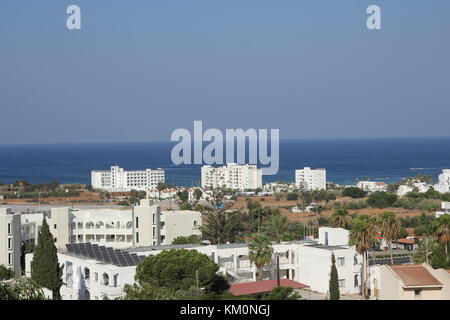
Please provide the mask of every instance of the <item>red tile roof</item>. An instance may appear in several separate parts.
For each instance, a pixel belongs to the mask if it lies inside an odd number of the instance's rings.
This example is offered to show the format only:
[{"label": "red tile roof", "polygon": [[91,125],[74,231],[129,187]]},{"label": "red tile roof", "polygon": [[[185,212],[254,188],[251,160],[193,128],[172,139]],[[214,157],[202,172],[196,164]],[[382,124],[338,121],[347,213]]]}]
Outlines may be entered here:
[{"label": "red tile roof", "polygon": [[393,243],[408,244],[415,244],[417,241],[414,239],[409,239],[401,238],[403,239],[398,239],[393,241]]},{"label": "red tile roof", "polygon": [[[263,280],[265,281],[260,281],[244,283],[235,283],[230,286],[229,292],[235,296],[240,296],[245,295],[266,293],[272,291],[273,288],[277,286],[277,280]],[[306,285],[289,279],[280,279],[280,285],[284,287],[290,286],[296,289],[300,289],[310,287]]]},{"label": "red tile roof", "polygon": [[404,287],[412,287],[435,286],[442,286],[442,283],[437,279],[422,265],[392,265],[388,267],[399,277],[402,282]]}]

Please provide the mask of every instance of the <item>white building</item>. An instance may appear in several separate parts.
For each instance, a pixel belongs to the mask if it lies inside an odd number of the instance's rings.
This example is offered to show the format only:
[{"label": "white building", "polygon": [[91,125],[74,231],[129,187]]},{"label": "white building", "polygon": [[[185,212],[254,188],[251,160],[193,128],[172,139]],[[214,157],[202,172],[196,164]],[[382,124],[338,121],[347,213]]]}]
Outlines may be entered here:
[{"label": "white building", "polygon": [[20,226],[20,213],[13,213],[10,208],[0,207],[0,265],[3,265],[9,269],[13,270],[15,277],[21,276],[21,267],[20,263],[21,251]]},{"label": "white building", "polygon": [[448,214],[450,215],[450,202],[442,202],[441,205],[442,210],[440,211],[436,211],[436,218],[438,218],[443,215]]},{"label": "white building", "polygon": [[376,192],[381,191],[379,192],[387,191],[387,184],[383,182],[371,181],[360,181],[358,182],[357,183],[357,187],[367,192]]},{"label": "white building", "polygon": [[306,167],[303,169],[295,170],[295,183],[298,188],[305,190],[326,190],[326,169],[311,169],[310,167]]},{"label": "white building", "polygon": [[201,181],[202,188],[214,188],[223,187],[235,190],[242,190],[262,188],[262,170],[258,169],[256,165],[241,165],[233,163],[228,163],[227,166],[219,167],[215,167],[208,165],[202,166],[201,171]]},{"label": "white building", "polygon": [[450,192],[450,169],[444,169],[442,174],[439,175],[438,180],[438,184],[435,184],[434,187],[435,190],[441,193],[445,193]]},{"label": "white building", "polygon": [[160,168],[153,170],[151,169],[127,171],[117,166],[112,166],[110,170],[105,170],[101,171],[95,170],[91,171],[91,186],[96,189],[101,189],[112,192],[130,191],[133,190],[144,191],[155,188],[159,182],[165,182],[164,170]]},{"label": "white building", "polygon": [[428,184],[423,182],[416,182],[406,185],[400,185],[397,191],[397,195],[400,197],[404,196],[405,195],[410,192],[417,190],[417,192],[424,193],[428,191],[431,187],[432,186]]},{"label": "white building", "polygon": [[[65,284],[61,289],[62,299],[101,299],[104,295],[111,299],[124,295],[123,285],[134,283],[135,265],[146,256],[155,255],[165,250],[182,248],[190,250],[196,250],[206,255],[219,265],[219,273],[225,274],[237,283],[256,281],[257,277],[257,269],[249,260],[249,253],[247,244],[201,245],[175,245],[140,247],[135,247],[124,250],[113,250],[112,253],[122,256],[132,257],[132,266],[119,262],[105,262],[104,258],[98,259],[87,253],[75,254],[75,250],[69,252],[65,249],[58,252],[58,260],[64,267],[63,279]],[[276,278],[276,257],[279,256],[280,277],[294,280],[310,286],[311,290],[323,293],[328,291],[331,266],[331,256],[334,252],[338,272],[340,289],[342,294],[358,294],[361,290],[360,274],[361,270],[361,258],[356,252],[354,248],[347,245],[337,246],[319,244],[326,239],[320,238],[319,243],[312,241],[306,241],[273,243],[274,253],[271,263],[264,267],[264,280]],[[341,243],[345,237],[345,231],[329,228],[318,233],[323,236],[327,231],[331,242]],[[29,265],[32,258],[32,253],[26,256],[27,273],[29,276]],[[84,246],[84,244],[76,244],[73,246]]]},{"label": "white building", "polygon": [[50,230],[55,238],[55,243],[58,249],[64,249],[67,243],[91,243],[109,246],[115,248],[125,248],[135,246],[146,246],[171,244],[173,239],[179,236],[189,236],[193,234],[200,235],[201,213],[194,211],[161,211],[160,206],[152,205],[150,199],[142,199],[139,206],[135,206],[132,210],[108,209],[88,209],[52,208],[50,218],[48,222]]}]

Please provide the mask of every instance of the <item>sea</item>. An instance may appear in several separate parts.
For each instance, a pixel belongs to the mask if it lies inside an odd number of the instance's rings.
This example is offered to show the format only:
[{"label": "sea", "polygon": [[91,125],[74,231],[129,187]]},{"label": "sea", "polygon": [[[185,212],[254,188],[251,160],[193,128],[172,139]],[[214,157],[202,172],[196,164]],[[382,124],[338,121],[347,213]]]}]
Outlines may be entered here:
[{"label": "sea", "polygon": [[[302,140],[280,140],[280,167],[277,175],[263,176],[264,183],[280,181],[295,181],[295,169],[307,167],[327,169],[327,181],[343,185],[352,185],[358,180],[367,179],[392,183],[419,174],[431,175],[436,180],[442,169],[450,168],[450,137],[436,138],[346,139]],[[16,145],[0,145],[0,183],[7,184],[13,183],[17,180],[25,180],[31,183],[44,183],[52,181],[63,183],[77,183],[90,184],[90,170],[108,170],[113,164],[127,169],[164,168],[167,182],[180,186],[199,186],[201,181],[200,172],[200,165],[174,165],[171,160],[171,150],[175,143],[167,142],[139,142],[135,143],[91,143]]]}]

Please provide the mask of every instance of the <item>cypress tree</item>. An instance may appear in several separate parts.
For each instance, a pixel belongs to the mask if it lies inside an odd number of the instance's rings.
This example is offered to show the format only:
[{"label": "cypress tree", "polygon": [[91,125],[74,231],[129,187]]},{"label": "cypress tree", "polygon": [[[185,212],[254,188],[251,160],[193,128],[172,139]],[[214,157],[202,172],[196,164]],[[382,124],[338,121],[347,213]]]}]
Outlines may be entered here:
[{"label": "cypress tree", "polygon": [[339,286],[338,279],[338,274],[337,269],[335,263],[335,257],[333,253],[331,259],[332,262],[330,276],[329,284],[330,300],[339,300],[340,296]]},{"label": "cypress tree", "polygon": [[45,218],[44,218],[41,229],[38,235],[38,243],[34,250],[33,260],[31,262],[31,278],[39,285],[52,291],[54,300],[61,300],[60,292],[60,288],[62,284],[62,272],[63,268],[58,264],[57,251],[52,234],[51,233]]}]

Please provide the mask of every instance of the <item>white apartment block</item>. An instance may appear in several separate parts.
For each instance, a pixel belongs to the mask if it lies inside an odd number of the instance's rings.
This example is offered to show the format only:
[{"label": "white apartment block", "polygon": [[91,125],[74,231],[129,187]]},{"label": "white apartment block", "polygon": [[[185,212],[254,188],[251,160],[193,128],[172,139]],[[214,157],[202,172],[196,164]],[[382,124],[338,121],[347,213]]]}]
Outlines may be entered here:
[{"label": "white apartment block", "polygon": [[242,190],[262,188],[262,170],[258,169],[256,165],[241,165],[234,163],[228,163],[227,166],[220,167],[216,167],[208,165],[202,166],[201,171],[201,181],[202,188],[214,188],[223,187],[235,190]]},{"label": "white apartment block", "polygon": [[314,190],[326,190],[326,169],[312,169],[309,167],[302,168],[304,169],[295,170],[295,183],[298,188],[309,191]]},{"label": "white apartment block", "polygon": [[[135,206],[132,210],[108,209],[75,209],[64,207],[52,208],[47,221],[50,231],[55,239],[55,244],[58,250],[65,250],[66,244],[89,243],[106,246],[116,249],[144,246],[170,245],[174,239],[180,236],[201,235],[200,228],[202,224],[201,212],[185,210],[171,211],[161,211],[159,206],[152,205],[149,199],[143,199],[139,206]],[[21,244],[27,242],[33,242],[37,244],[38,236],[44,217],[44,213],[14,213],[8,208],[0,208],[0,263],[14,270],[17,277],[21,274],[20,258],[21,254]]]},{"label": "white apartment block", "polygon": [[434,187],[435,190],[441,193],[446,193],[450,192],[450,169],[444,169],[442,173],[442,174],[439,175],[438,180],[438,184],[435,184]]},{"label": "white apartment block", "polygon": [[387,191],[387,184],[383,182],[371,181],[359,181],[356,186],[361,189],[367,192],[378,192]]},{"label": "white apartment block", "polygon": [[13,270],[15,277],[19,277],[21,274],[21,267],[20,263],[21,251],[20,226],[20,213],[13,213],[10,208],[0,207],[0,265],[3,265],[9,269]]},{"label": "white apartment block", "polygon": [[55,238],[55,243],[58,249],[64,249],[66,244],[81,243],[92,243],[116,248],[125,248],[135,246],[147,246],[171,244],[173,239],[179,236],[189,236],[193,234],[200,235],[201,213],[196,211],[161,211],[160,206],[152,205],[150,199],[142,199],[139,206],[135,206],[132,210],[106,209],[88,209],[84,210],[65,208],[52,208],[50,218],[48,222],[50,230]]},{"label": "white apartment block", "polygon": [[[58,252],[58,261],[64,266],[63,273],[64,284],[61,289],[62,299],[102,299],[104,295],[111,299],[123,296],[125,294],[123,290],[124,285],[134,283],[135,265],[146,256],[155,255],[165,250],[174,249],[182,249],[195,250],[206,255],[220,266],[219,273],[227,275],[237,283],[257,281],[257,268],[249,261],[249,253],[247,244],[242,244],[202,245],[175,245],[140,247],[135,247],[115,252],[119,255],[132,255],[136,258],[132,266],[109,263],[84,255],[76,254],[62,250]],[[339,279],[340,290],[342,294],[359,294],[361,290],[361,257],[356,252],[354,248],[347,245],[337,246],[320,244],[326,242],[322,237],[328,232],[330,241],[340,243],[349,235],[342,230],[329,228],[320,232],[319,242],[307,241],[273,243],[274,253],[271,262],[264,267],[264,280],[276,279],[276,257],[279,256],[280,277],[294,280],[310,286],[311,290],[326,294],[329,286],[329,278],[331,267],[331,254],[335,255]],[[33,255],[29,253],[26,257],[26,272],[29,277],[29,266]]]},{"label": "white apartment block", "polygon": [[95,170],[91,171],[91,186],[96,189],[101,189],[112,192],[124,192],[133,190],[144,191],[155,188],[159,182],[165,182],[165,177],[164,170],[160,168],[153,170],[151,169],[127,171],[117,166],[112,166],[110,170]]}]

